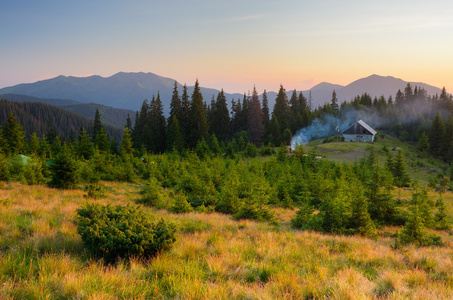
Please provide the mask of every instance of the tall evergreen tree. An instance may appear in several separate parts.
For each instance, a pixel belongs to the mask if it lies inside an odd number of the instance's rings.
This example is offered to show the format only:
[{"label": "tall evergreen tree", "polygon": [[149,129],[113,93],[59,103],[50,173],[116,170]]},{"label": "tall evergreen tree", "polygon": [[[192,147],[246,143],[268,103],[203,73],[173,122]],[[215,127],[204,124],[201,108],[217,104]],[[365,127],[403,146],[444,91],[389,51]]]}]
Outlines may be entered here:
[{"label": "tall evergreen tree", "polygon": [[441,156],[444,149],[445,139],[445,125],[440,115],[440,113],[437,113],[433,121],[428,137],[429,138],[430,150],[431,154],[435,155],[436,156]]},{"label": "tall evergreen tree", "polygon": [[183,92],[181,97],[181,101],[183,116],[181,120],[179,120],[181,131],[184,137],[185,141],[185,145],[188,145],[190,133],[190,102],[186,84],[184,84],[183,88]]},{"label": "tall evergreen tree", "polygon": [[160,97],[159,91],[156,99],[153,98],[151,103],[150,120],[151,124],[150,129],[151,148],[149,150],[159,153],[165,152],[166,146],[166,122],[165,118],[163,114],[163,106]]},{"label": "tall evergreen tree", "polygon": [[183,108],[181,99],[179,95],[177,82],[175,80],[172,96],[170,103],[170,112],[168,120],[169,127],[175,115],[178,120],[180,123],[183,119]]},{"label": "tall evergreen tree", "polygon": [[125,155],[132,155],[134,150],[133,151],[133,146],[131,137],[129,129],[126,127],[124,130],[123,139],[121,143],[120,150],[120,154],[124,156]]},{"label": "tall evergreen tree", "polygon": [[[273,120],[274,119],[278,122],[280,129],[279,134],[281,135],[285,129],[289,128],[289,103],[287,97],[286,92],[282,85],[280,85],[280,87],[276,100],[272,115]],[[271,122],[272,125],[275,122]]]},{"label": "tall evergreen tree", "polygon": [[176,115],[174,115],[169,123],[167,134],[167,150],[172,151],[170,150],[176,149],[176,151],[181,152],[184,148],[185,143],[184,142],[184,137],[181,131],[181,130],[178,119],[177,119]]},{"label": "tall evergreen tree", "polygon": [[201,93],[198,81],[197,79],[192,93],[190,110],[190,135],[189,146],[193,148],[197,145],[198,141],[201,141],[202,139],[207,140],[208,138],[208,125],[206,115],[205,107],[203,101],[203,97]]},{"label": "tall evergreen tree", "polygon": [[330,106],[331,106],[332,111],[333,115],[337,116],[339,113],[339,108],[338,101],[335,90],[333,90],[331,102]]},{"label": "tall evergreen tree", "polygon": [[270,115],[268,99],[266,90],[265,89],[262,95],[262,108],[264,119],[263,117],[263,121],[265,133],[266,136],[269,132],[270,119]]},{"label": "tall evergreen tree", "polygon": [[256,145],[260,145],[262,143],[264,134],[264,129],[263,122],[264,116],[258,96],[257,92],[254,86],[252,94],[252,99],[249,106],[248,119],[248,127],[251,134],[250,141]]},{"label": "tall evergreen tree", "polygon": [[211,129],[213,133],[214,133],[218,140],[226,142],[230,139],[231,135],[231,128],[229,112],[227,105],[227,101],[223,89],[218,93],[217,99],[214,104],[213,117],[211,124]]},{"label": "tall evergreen tree", "polygon": [[132,125],[132,123],[129,113],[127,116],[126,123],[125,127],[129,128],[130,132],[133,128]]},{"label": "tall evergreen tree", "polygon": [[20,123],[16,122],[15,118],[11,112],[6,122],[2,127],[3,137],[5,141],[7,146],[5,148],[7,151],[4,152],[14,155],[22,153],[25,148],[25,133]]},{"label": "tall evergreen tree", "polygon": [[101,132],[101,128],[103,128],[101,120],[101,115],[98,108],[96,108],[94,120],[93,131],[93,141],[97,140],[96,139],[96,135],[100,133]]}]

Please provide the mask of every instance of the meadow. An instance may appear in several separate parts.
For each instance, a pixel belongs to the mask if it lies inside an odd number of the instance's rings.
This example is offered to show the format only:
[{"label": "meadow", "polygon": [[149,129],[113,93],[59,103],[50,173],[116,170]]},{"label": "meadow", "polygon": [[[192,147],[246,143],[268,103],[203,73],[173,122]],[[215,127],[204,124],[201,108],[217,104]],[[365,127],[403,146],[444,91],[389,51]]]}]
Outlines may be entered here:
[{"label": "meadow", "polygon": [[[290,223],[297,210],[274,208],[277,222],[235,221],[231,216],[218,213],[197,213],[173,214],[167,211],[145,206],[141,208],[157,218],[161,217],[174,223],[178,227],[177,239],[172,249],[148,260],[137,258],[108,265],[92,258],[85,251],[81,238],[77,233],[76,210],[89,200],[104,204],[136,204],[143,183],[102,182],[105,197],[95,200],[88,198],[83,190],[59,190],[41,186],[29,186],[18,183],[2,183],[0,193],[0,299],[9,299],[239,299],[449,299],[453,298],[453,239],[448,231],[435,231],[442,237],[444,247],[417,247],[410,244],[394,251],[393,247],[399,226],[379,228],[377,240],[357,236],[332,235],[292,229]],[[453,194],[448,192],[443,195],[450,216],[453,210]],[[410,190],[397,188],[394,193],[402,198],[410,198]],[[434,192],[430,192],[429,197],[438,197]]]}]

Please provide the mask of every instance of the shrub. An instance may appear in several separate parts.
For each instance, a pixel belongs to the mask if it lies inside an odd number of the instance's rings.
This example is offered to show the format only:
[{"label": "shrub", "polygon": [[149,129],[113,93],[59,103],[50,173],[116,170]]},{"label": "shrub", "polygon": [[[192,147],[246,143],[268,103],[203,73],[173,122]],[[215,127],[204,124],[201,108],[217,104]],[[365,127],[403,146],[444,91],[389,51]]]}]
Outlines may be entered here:
[{"label": "shrub", "polygon": [[172,207],[170,209],[171,212],[178,213],[184,213],[191,212],[194,210],[193,209],[189,202],[188,203],[187,196],[183,193],[179,193],[174,196],[174,203]]},{"label": "shrub", "polygon": [[87,191],[87,195],[84,195],[88,198],[98,199],[103,198],[105,197],[104,190],[102,186],[96,183],[92,183],[94,184],[88,184],[86,188],[84,189]]},{"label": "shrub", "polygon": [[249,157],[254,157],[256,156],[258,151],[255,145],[249,142],[246,147],[244,152],[244,156]]},{"label": "shrub", "polygon": [[141,203],[149,206],[153,206],[157,208],[166,208],[168,205],[167,197],[162,192],[159,183],[155,178],[151,178],[148,182],[145,187],[140,193],[143,196],[136,202]]},{"label": "shrub", "polygon": [[96,257],[103,258],[107,263],[111,263],[121,258],[129,258],[133,256],[149,258],[160,252],[171,248],[175,240],[175,227],[171,224],[166,223],[162,218],[158,223],[136,207],[130,205],[126,206],[117,206],[94,204],[88,203],[77,211],[78,231],[88,251]]},{"label": "shrub", "polygon": [[52,162],[50,166],[51,176],[51,180],[49,184],[52,187],[67,189],[71,189],[75,188],[79,181],[79,175],[77,162],[72,156],[69,150],[65,145],[64,147]]}]

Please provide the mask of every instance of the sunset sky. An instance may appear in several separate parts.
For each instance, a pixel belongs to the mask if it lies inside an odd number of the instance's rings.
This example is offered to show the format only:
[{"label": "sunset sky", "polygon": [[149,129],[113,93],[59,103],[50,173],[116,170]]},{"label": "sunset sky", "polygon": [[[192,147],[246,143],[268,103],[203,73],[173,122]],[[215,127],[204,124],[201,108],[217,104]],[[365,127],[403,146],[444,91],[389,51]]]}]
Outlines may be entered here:
[{"label": "sunset sky", "polygon": [[256,85],[258,90],[277,90],[280,84],[289,89],[305,90],[323,81],[345,85],[360,78],[374,74],[397,77],[409,81],[422,82],[447,89],[448,93],[453,93],[453,0],[416,1],[406,1],[346,1],[320,0],[316,1],[194,0],[119,1],[115,0],[69,1],[26,1],[3,1],[0,5],[0,88],[26,82],[33,82],[61,75],[85,76],[95,74],[107,77],[119,72],[150,72],[192,85],[197,78],[202,86],[223,89],[228,92],[246,92]]}]

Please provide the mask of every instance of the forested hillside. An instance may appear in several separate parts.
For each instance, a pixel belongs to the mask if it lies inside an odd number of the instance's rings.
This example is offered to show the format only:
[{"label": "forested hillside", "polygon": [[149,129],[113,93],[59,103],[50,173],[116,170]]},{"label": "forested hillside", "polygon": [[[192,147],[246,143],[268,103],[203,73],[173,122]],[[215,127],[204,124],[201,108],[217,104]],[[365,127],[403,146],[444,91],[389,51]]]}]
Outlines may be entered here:
[{"label": "forested hillside", "polygon": [[[56,135],[68,139],[71,135],[75,137],[82,126],[87,132],[92,130],[94,123],[93,121],[76,113],[65,110],[48,104],[33,102],[20,102],[4,100],[0,100],[0,124],[4,124],[11,113],[14,116],[17,122],[21,124],[24,128],[26,137],[30,137],[34,131],[38,137],[46,136],[51,131],[55,131]],[[105,130],[110,136],[118,141],[122,139],[123,130],[119,128],[109,125],[105,125]],[[92,119],[96,115],[93,112]]]}]

